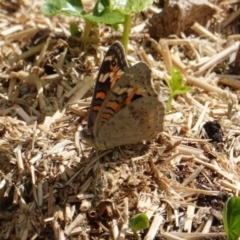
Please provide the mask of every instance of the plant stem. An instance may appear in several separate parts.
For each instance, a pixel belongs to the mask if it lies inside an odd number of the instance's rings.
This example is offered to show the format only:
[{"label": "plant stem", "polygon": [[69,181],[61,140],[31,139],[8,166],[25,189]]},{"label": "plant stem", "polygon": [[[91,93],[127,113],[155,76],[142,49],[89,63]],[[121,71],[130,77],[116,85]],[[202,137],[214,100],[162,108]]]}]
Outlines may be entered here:
[{"label": "plant stem", "polygon": [[136,231],[133,231],[134,236],[138,239],[136,240],[140,240],[140,238]]},{"label": "plant stem", "polygon": [[85,26],[84,31],[82,37],[83,48],[81,49],[84,49],[86,44],[88,41],[91,29],[92,29],[92,25],[89,21],[85,20]]},{"label": "plant stem", "polygon": [[122,41],[123,47],[124,45],[125,53],[127,54],[128,47],[129,31],[130,33],[131,23],[131,14],[127,14],[129,15],[125,15],[124,26]]},{"label": "plant stem", "polygon": [[171,106],[173,98],[173,96],[174,95],[170,94],[166,105],[166,110],[167,112],[171,110]]}]

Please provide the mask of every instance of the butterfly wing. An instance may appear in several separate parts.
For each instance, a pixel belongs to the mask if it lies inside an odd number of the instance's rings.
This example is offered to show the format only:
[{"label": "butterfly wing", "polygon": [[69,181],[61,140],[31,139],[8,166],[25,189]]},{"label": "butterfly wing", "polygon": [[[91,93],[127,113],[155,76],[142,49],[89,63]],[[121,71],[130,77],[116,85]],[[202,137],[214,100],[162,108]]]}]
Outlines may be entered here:
[{"label": "butterfly wing", "polygon": [[164,109],[163,105],[159,99],[155,97],[144,97],[136,100],[124,108],[115,115],[108,121],[106,122],[100,130],[97,137],[95,139],[95,143],[98,149],[109,149],[118,146],[130,144],[134,144],[138,143],[143,140],[150,140],[154,138],[162,131],[163,127],[163,123]]},{"label": "butterfly wing", "polygon": [[162,129],[162,125],[164,112],[164,107],[162,103],[158,98],[152,87],[151,78],[151,72],[148,66],[145,63],[141,62],[127,69],[120,79],[115,84],[109,92],[105,100],[104,101],[97,117],[95,125],[93,129],[93,133],[95,144],[98,149],[105,149],[127,144],[133,144],[141,141],[142,140],[149,140],[156,136]]},{"label": "butterfly wing", "polygon": [[121,77],[128,66],[126,60],[124,50],[120,42],[117,41],[110,47],[105,56],[96,79],[95,89],[93,94],[92,101],[90,107],[88,121],[88,131],[91,131],[93,127],[99,111],[101,108],[102,104],[108,93],[118,79]]}]

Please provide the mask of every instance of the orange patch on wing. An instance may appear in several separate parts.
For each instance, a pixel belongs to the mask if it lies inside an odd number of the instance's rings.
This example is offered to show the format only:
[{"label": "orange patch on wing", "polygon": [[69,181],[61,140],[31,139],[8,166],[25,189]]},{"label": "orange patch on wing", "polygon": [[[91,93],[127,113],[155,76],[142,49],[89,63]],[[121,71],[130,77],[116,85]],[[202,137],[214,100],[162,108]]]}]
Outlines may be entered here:
[{"label": "orange patch on wing", "polygon": [[132,103],[132,98],[133,100],[135,93],[136,95],[137,89],[135,88],[132,92],[128,94],[127,98],[125,100],[125,105],[128,105]]},{"label": "orange patch on wing", "polygon": [[103,118],[108,120],[113,116],[109,113],[106,113],[102,115]]},{"label": "orange patch on wing", "polygon": [[104,100],[106,98],[106,94],[103,92],[98,92],[95,97],[95,98]]},{"label": "orange patch on wing", "polygon": [[110,108],[116,113],[121,109],[121,105],[119,103],[115,102],[109,102],[108,105],[109,109]]},{"label": "orange patch on wing", "polygon": [[119,70],[116,72],[115,73],[112,78],[111,81],[111,88],[115,85],[116,81],[123,75],[123,72]]},{"label": "orange patch on wing", "polygon": [[93,110],[98,112],[99,112],[99,111],[101,107],[102,106],[97,106],[99,105],[95,106],[94,105]]},{"label": "orange patch on wing", "polygon": [[130,92],[125,100],[125,104],[126,106],[132,103],[133,100],[135,95],[141,96],[143,97],[147,97],[147,96],[146,92],[140,91],[142,89],[140,89],[136,87],[135,87],[132,92]]}]

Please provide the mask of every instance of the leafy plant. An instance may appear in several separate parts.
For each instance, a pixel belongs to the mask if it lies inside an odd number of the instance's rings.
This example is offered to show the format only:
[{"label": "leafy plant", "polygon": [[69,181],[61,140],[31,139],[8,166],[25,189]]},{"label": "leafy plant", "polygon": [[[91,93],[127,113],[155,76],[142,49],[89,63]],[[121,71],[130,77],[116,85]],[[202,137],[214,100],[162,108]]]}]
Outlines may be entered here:
[{"label": "leafy plant", "polygon": [[112,25],[120,23],[124,21],[124,17],[121,13],[114,11],[110,12],[110,8],[107,4],[108,0],[105,1],[103,0],[97,2],[93,10],[93,14],[86,14],[86,13],[83,7],[81,0],[45,0],[41,7],[41,11],[46,15],[49,16],[53,16],[57,14],[61,14],[74,17],[83,18],[85,21],[85,27],[83,32],[82,39],[83,43],[85,43],[90,40],[89,39],[90,32],[92,28],[92,25],[96,23],[104,23]]},{"label": "leafy plant", "polygon": [[52,16],[57,14],[61,14],[71,16],[82,18],[85,20],[86,25],[83,33],[82,40],[85,42],[89,40],[89,35],[93,24],[103,23],[117,27],[116,26],[121,23],[124,23],[124,28],[122,40],[125,50],[127,49],[130,28],[131,26],[131,14],[133,13],[140,12],[153,3],[154,0],[137,0],[139,1],[131,0],[126,1],[112,0],[98,0],[93,9],[92,14],[87,14],[84,9],[81,0],[46,0],[41,7],[41,11],[48,16]]},{"label": "leafy plant", "polygon": [[137,231],[145,229],[149,227],[149,220],[146,214],[142,213],[138,214],[137,214],[133,216],[130,220],[130,226],[133,232],[137,239],[140,239],[137,233]]},{"label": "leafy plant", "polygon": [[190,87],[183,84],[183,80],[182,76],[180,72],[177,68],[173,66],[171,70],[171,79],[165,79],[166,82],[170,90],[170,94],[169,98],[167,102],[167,110],[168,112],[171,108],[172,101],[175,96],[179,94],[184,94],[188,92],[192,92],[192,90]]},{"label": "leafy plant", "polygon": [[143,11],[145,9],[151,5],[154,1],[155,0],[137,0],[139,1],[134,0],[122,1],[116,0],[112,0],[111,2],[114,9],[117,10],[123,14],[124,14],[124,28],[122,40],[123,45],[126,52],[128,43],[130,29],[131,27],[131,14]]},{"label": "leafy plant", "polygon": [[224,207],[223,212],[223,217],[224,229],[227,235],[227,238],[230,240],[236,240],[239,238],[240,234],[240,198],[236,197],[233,197],[229,198]]}]

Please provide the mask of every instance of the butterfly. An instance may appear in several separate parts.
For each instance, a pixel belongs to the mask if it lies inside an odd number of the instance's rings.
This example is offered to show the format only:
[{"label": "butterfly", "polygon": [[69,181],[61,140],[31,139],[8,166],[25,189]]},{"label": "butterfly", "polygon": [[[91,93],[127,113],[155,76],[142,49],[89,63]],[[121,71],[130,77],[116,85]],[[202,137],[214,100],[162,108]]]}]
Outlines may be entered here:
[{"label": "butterfly", "polygon": [[144,140],[150,140],[156,137],[163,129],[164,111],[164,105],[159,98],[158,94],[153,90],[151,79],[151,71],[148,65],[143,62],[140,62],[130,67],[128,67],[123,47],[120,42],[117,41],[109,48],[105,56],[96,79],[95,89],[93,95],[90,107],[87,127],[80,132],[81,137],[88,145],[100,150],[110,149],[118,146],[138,143]]}]

